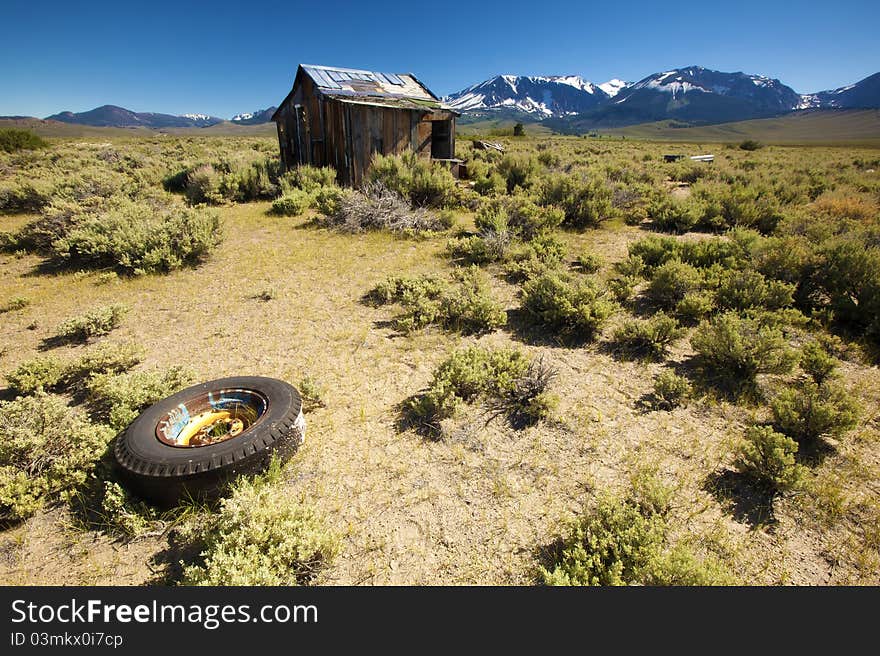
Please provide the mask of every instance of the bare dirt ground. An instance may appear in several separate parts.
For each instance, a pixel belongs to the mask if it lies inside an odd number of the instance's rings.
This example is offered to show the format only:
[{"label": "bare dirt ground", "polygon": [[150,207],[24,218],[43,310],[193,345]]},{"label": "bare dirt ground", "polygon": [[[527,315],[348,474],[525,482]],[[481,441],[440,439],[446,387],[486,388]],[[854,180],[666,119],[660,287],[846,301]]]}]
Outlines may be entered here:
[{"label": "bare dirt ground", "polygon": [[[286,468],[286,482],[277,493],[302,496],[322,510],[331,528],[343,537],[343,551],[317,582],[324,584],[525,584],[533,582],[536,552],[558,535],[562,522],[585,509],[599,493],[623,487],[638,468],[653,467],[675,488],[675,530],[679,537],[721,557],[744,582],[759,584],[880,583],[880,458],[878,454],[880,383],[878,367],[846,362],[841,381],[865,402],[864,422],[818,468],[806,491],[776,500],[772,512],[742,495],[717,493],[734,445],[757,410],[708,396],[671,412],[648,412],[638,403],[652,388],[654,375],[665,366],[686,366],[690,351],[685,339],[664,365],[624,361],[602,341],[577,347],[523,341],[515,331],[501,331],[479,338],[463,338],[432,329],[405,338],[386,326],[394,310],[364,306],[359,297],[388,275],[451,271],[441,254],[446,239],[404,240],[381,234],[346,236],[266,214],[266,203],[222,208],[228,235],[221,249],[203,266],[169,275],[98,284],[97,274],[36,274],[39,257],[0,255],[0,297],[29,296],[33,305],[0,318],[0,371],[7,372],[32,355],[62,319],[98,305],[121,301],[132,307],[122,326],[105,340],[140,342],[149,354],[142,369],[186,364],[202,379],[241,374],[266,375],[296,383],[308,374],[324,387],[326,406],[309,413],[307,442]],[[518,346],[531,353],[543,353],[560,371],[553,390],[561,400],[552,420],[518,432],[476,408],[446,428],[443,439],[430,440],[397,427],[399,404],[427,385],[437,364],[458,346],[471,342]],[[161,580],[168,535],[123,544],[73,527],[63,509],[56,507],[0,534],[0,582],[11,584],[141,584]],[[588,249],[611,263],[626,256],[626,244],[646,234],[634,227],[613,226],[592,232],[565,235],[572,255]],[[518,304],[514,287],[494,277],[495,293],[513,310]],[[23,217],[1,217],[0,229],[13,228]],[[276,291],[270,302],[255,298],[266,287]]]}]

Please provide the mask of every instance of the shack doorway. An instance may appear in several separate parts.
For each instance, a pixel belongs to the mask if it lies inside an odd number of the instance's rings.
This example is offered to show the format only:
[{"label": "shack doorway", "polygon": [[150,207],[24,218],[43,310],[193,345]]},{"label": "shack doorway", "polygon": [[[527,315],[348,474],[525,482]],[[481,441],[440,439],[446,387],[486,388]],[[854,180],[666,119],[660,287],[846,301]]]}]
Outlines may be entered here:
[{"label": "shack doorway", "polygon": [[452,134],[452,120],[437,120],[431,122],[432,127],[431,134],[431,157],[434,159],[449,159],[454,158]]}]

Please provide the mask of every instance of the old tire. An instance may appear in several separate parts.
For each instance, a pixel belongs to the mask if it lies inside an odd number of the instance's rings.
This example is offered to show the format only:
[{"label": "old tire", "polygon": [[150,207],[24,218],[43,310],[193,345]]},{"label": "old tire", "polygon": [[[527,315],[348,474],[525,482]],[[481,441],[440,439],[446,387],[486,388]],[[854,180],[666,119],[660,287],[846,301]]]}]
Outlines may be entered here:
[{"label": "old tire", "polygon": [[[217,497],[234,477],[264,471],[274,454],[284,460],[291,456],[304,440],[305,428],[301,398],[297,390],[287,383],[276,379],[248,376],[219,379],[190,387],[160,401],[146,410],[126,428],[116,441],[114,453],[121,481],[135,494],[148,501],[167,507],[177,504],[183,498],[207,499]],[[206,416],[219,411],[225,416],[239,415],[245,419],[246,425],[239,421],[237,428],[240,432],[232,436],[234,429],[229,429],[221,441],[196,446],[179,444],[174,441],[193,425],[192,415]]]}]

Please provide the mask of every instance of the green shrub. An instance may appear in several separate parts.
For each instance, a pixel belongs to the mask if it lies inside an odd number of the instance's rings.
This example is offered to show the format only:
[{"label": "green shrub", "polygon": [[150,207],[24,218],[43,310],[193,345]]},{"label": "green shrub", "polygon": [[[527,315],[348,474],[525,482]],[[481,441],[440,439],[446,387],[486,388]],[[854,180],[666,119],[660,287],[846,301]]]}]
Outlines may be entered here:
[{"label": "green shrub", "polygon": [[351,191],[335,186],[324,186],[319,188],[315,193],[313,207],[324,216],[331,216],[335,214],[339,211],[343,197],[350,193]]},{"label": "green shrub", "polygon": [[580,269],[586,273],[597,273],[603,265],[603,258],[593,253],[583,253],[576,258],[575,263]]},{"label": "green shrub", "polygon": [[763,275],[754,271],[731,271],[724,275],[717,291],[716,299],[719,307],[727,309],[747,310],[757,308],[763,308],[769,310],[778,310],[792,305],[793,301],[794,285],[776,280],[766,280]]},{"label": "green shrub", "polygon": [[46,391],[66,390],[96,373],[118,373],[129,369],[141,361],[143,352],[141,348],[132,343],[107,343],[96,346],[78,359],[68,363],[63,363],[59,360],[50,356],[40,356],[24,362],[7,376],[11,389],[18,394],[31,394],[42,388]]},{"label": "green shrub", "polygon": [[552,228],[558,226],[562,219],[561,213],[553,208],[541,208],[524,196],[515,196],[491,200],[483,203],[477,212],[475,219],[475,225],[481,234],[490,233],[508,233],[516,237],[526,240],[530,240]]},{"label": "green shrub", "polygon": [[646,269],[644,261],[640,255],[629,255],[626,259],[619,261],[614,264],[614,268],[616,272],[625,277],[637,280],[642,277]]},{"label": "green shrub", "polygon": [[782,390],[772,399],[771,404],[775,427],[781,432],[791,437],[801,444],[811,443],[826,435],[839,436],[852,428],[857,424],[860,412],[858,404],[841,389],[829,383],[818,385],[811,381],[804,381],[795,388],[787,388]]},{"label": "green shrub", "polygon": [[95,337],[105,335],[120,325],[122,319],[129,311],[128,305],[120,304],[114,304],[106,306],[101,306],[83,314],[67,319],[59,325],[53,339],[63,343],[74,342],[85,342]]},{"label": "green shrub", "polygon": [[164,372],[152,371],[128,373],[119,375],[106,373],[93,375],[87,382],[89,401],[96,415],[102,420],[106,420],[115,431],[121,431],[138,416],[140,411],[162,399],[186,387],[194,382],[194,375],[182,367],[174,367]]},{"label": "green shrub", "polygon": [[51,391],[57,389],[61,384],[65,374],[65,365],[56,358],[49,356],[40,356],[22,363],[13,371],[6,375],[11,390],[20,395],[31,394],[39,390]]},{"label": "green shrub", "polygon": [[160,534],[165,527],[156,509],[135,498],[114,481],[104,480],[98,483],[100,487],[97,493],[97,498],[88,498],[84,495],[79,499],[80,505],[89,504],[82,510],[94,513],[94,504],[99,499],[99,508],[96,519],[97,527],[105,533],[130,540],[150,534]]},{"label": "green shrub", "polygon": [[487,230],[478,235],[452,238],[447,242],[446,250],[451,259],[459,263],[478,266],[506,260],[513,241],[511,233],[507,231],[497,232],[493,230]]},{"label": "green shrub", "polygon": [[644,500],[636,490],[623,498],[606,497],[600,500],[595,509],[573,522],[553,553],[551,562],[539,569],[543,582],[548,585],[707,585],[728,583],[731,578],[718,564],[710,560],[699,560],[683,547],[670,545],[668,522],[664,509],[659,509]]},{"label": "green shrub", "polygon": [[2,314],[22,309],[30,305],[30,300],[25,297],[12,297],[4,305],[0,306],[0,314]]},{"label": "green shrub", "polygon": [[671,410],[685,404],[692,394],[692,387],[690,383],[687,379],[668,370],[664,370],[655,377],[652,403],[654,407],[660,410]]},{"label": "green shrub", "polygon": [[489,332],[506,324],[507,316],[503,308],[492,298],[487,278],[478,268],[471,268],[453,273],[453,286],[449,287],[440,297],[440,322],[445,328],[466,334]]},{"label": "green shrub", "polygon": [[44,503],[66,497],[85,482],[96,461],[100,458],[113,434],[106,427],[90,423],[80,412],[70,408],[58,397],[40,393],[34,396],[21,397],[13,401],[0,402],[0,423],[5,434],[0,442],[0,523],[5,524],[25,519],[36,512]]},{"label": "green shrub", "polygon": [[819,256],[821,260],[816,273],[816,281],[820,287],[829,297],[829,304],[838,319],[851,324],[858,329],[868,334],[876,342],[880,342],[880,247],[867,245],[855,239],[835,239],[830,241],[820,249]]},{"label": "green shrub", "polygon": [[796,355],[789,349],[781,332],[776,328],[762,325],[758,319],[741,317],[733,312],[727,312],[711,320],[702,322],[691,339],[691,345],[700,355],[704,362],[718,374],[732,376],[735,380],[750,381],[759,373],[785,373],[791,370],[796,360]]},{"label": "green shrub", "polygon": [[736,456],[735,466],[739,472],[755,481],[761,488],[774,492],[788,490],[796,486],[802,476],[802,467],[797,464],[795,458],[798,448],[797,442],[786,436],[776,432],[770,427],[753,426],[746,433],[744,442],[740,446]]},{"label": "green shrub", "polygon": [[517,380],[527,372],[528,362],[523,353],[515,349],[490,349],[474,346],[455,352],[438,367],[427,390],[409,401],[406,409],[412,420],[433,428],[440,420],[452,416],[461,403],[469,403],[481,397],[486,398],[500,397],[514,388]]},{"label": "green shrub", "polygon": [[273,214],[284,216],[298,216],[303,213],[313,205],[316,201],[314,193],[310,191],[306,191],[302,189],[297,188],[289,191],[284,195],[273,201],[271,208]]},{"label": "green shrub", "polygon": [[523,287],[523,308],[540,324],[560,333],[570,333],[589,339],[594,338],[615,308],[604,290],[600,290],[592,281],[581,279],[559,272],[546,272],[527,281]]},{"label": "green shrub", "polygon": [[651,270],[673,259],[679,259],[679,243],[674,238],[668,237],[662,237],[652,235],[628,245],[628,251],[630,258],[639,258],[646,269]]},{"label": "green shrub", "polygon": [[409,200],[416,207],[429,206],[437,208],[446,207],[456,204],[457,194],[456,181],[449,170],[441,165],[417,157],[415,153],[407,153],[403,155],[383,155],[376,153],[373,157],[367,175],[368,181],[382,186]]},{"label": "green shrub", "polygon": [[659,230],[678,233],[684,233],[692,229],[699,221],[702,208],[696,204],[687,200],[679,200],[661,197],[653,201],[647,208],[647,214],[655,228]]},{"label": "green shrub", "polygon": [[306,192],[315,193],[319,190],[326,187],[335,187],[337,183],[337,173],[335,169],[331,167],[316,167],[308,165],[300,165],[290,171],[284,176],[284,180],[291,185]]},{"label": "green shrub", "polygon": [[514,427],[518,427],[532,425],[547,418],[558,403],[557,397],[546,390],[557,374],[557,370],[545,362],[542,357],[530,361],[528,367],[519,377],[515,378],[511,387],[502,390],[488,402],[489,409],[497,415],[504,414]]},{"label": "green shrub", "polygon": [[693,198],[702,204],[703,210],[699,226],[708,230],[719,230],[738,227],[753,228],[765,234],[772,232],[780,221],[784,218],[773,190],[766,185],[756,181],[734,183],[730,185],[719,185],[694,188]]},{"label": "green shrub", "polygon": [[379,283],[366,294],[366,300],[375,305],[382,305],[394,302],[403,302],[405,298],[412,296],[426,296],[430,298],[437,298],[447,286],[446,282],[439,278],[429,275],[424,275],[415,277],[390,277]]},{"label": "green shrub", "polygon": [[643,357],[661,358],[665,355],[670,344],[680,338],[685,331],[679,327],[675,319],[662,313],[658,313],[647,319],[637,319],[627,320],[614,331],[614,340],[620,349],[634,356]]},{"label": "green shrub", "polygon": [[325,396],[325,392],[323,388],[316,379],[309,375],[305,375],[300,382],[298,388],[303,404],[303,411],[308,412],[321,407],[326,407]]},{"label": "green shrub", "polygon": [[220,192],[221,176],[212,165],[206,164],[197,167],[188,172],[184,192],[186,198],[191,204],[208,203],[219,203],[224,200]]},{"label": "green shrub", "polygon": [[21,150],[33,150],[45,148],[49,146],[48,142],[30,131],[10,128],[0,129],[0,150],[11,153]]},{"label": "green shrub", "polygon": [[512,193],[518,188],[526,190],[531,187],[539,172],[539,166],[535,159],[531,157],[511,154],[505,154],[498,163],[496,169],[497,173],[505,180],[507,192]]},{"label": "green shrub", "polygon": [[376,305],[399,303],[404,312],[394,319],[396,329],[408,333],[436,323],[447,329],[467,334],[491,331],[506,323],[506,312],[492,299],[486,276],[476,267],[454,272],[451,285],[433,276],[422,276],[413,278],[393,277],[382,282],[367,293],[365,300]]},{"label": "green shrub", "polygon": [[586,178],[578,173],[552,175],[546,178],[540,191],[539,202],[543,205],[554,205],[561,208],[565,215],[564,224],[577,228],[590,228],[600,226],[603,222],[616,216],[617,212],[612,203],[613,191],[598,178]]},{"label": "green shrub", "polygon": [[679,303],[675,306],[675,314],[685,321],[698,322],[712,313],[715,309],[715,305],[714,296],[708,292],[687,292]]},{"label": "green shrub", "polygon": [[763,144],[755,140],[751,139],[747,139],[739,143],[739,148],[746,151],[755,151],[763,148]]},{"label": "green shrub", "polygon": [[653,304],[666,309],[674,309],[690,293],[698,291],[702,281],[702,277],[697,269],[678,260],[671,260],[659,266],[653,271],[653,275],[645,291],[645,295]]},{"label": "green shrub", "polygon": [[831,355],[828,352],[822,344],[818,342],[809,342],[802,347],[800,365],[804,372],[810,376],[817,385],[821,385],[835,376],[835,371],[837,367],[837,360]]},{"label": "green shrub", "polygon": [[220,510],[210,521],[202,537],[204,548],[201,554],[202,563],[185,566],[183,585],[285,586],[308,584],[320,570],[332,561],[340,547],[338,538],[326,529],[323,519],[305,501],[279,492],[280,483],[272,485],[271,476],[278,477],[270,472],[270,478],[239,479],[231,496],[222,501]]},{"label": "green shrub", "polygon": [[206,210],[174,207],[156,208],[147,203],[121,198],[113,199],[104,211],[84,216],[68,231],[52,243],[53,255],[62,262],[92,268],[115,268],[128,273],[154,273],[167,272],[200,262],[222,241],[222,227],[218,214]]}]

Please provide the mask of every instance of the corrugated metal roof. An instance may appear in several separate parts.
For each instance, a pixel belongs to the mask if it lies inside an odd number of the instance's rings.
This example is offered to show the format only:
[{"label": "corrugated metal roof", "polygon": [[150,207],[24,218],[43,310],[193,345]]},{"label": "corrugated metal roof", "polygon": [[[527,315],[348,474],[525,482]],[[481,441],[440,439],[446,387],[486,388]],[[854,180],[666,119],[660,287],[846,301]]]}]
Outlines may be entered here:
[{"label": "corrugated metal roof", "polygon": [[437,97],[411,74],[403,74],[383,73],[364,70],[314,65],[302,65],[301,67],[320,89],[344,95],[367,96],[379,96],[403,98],[412,98],[439,101]]}]

